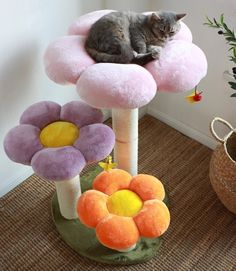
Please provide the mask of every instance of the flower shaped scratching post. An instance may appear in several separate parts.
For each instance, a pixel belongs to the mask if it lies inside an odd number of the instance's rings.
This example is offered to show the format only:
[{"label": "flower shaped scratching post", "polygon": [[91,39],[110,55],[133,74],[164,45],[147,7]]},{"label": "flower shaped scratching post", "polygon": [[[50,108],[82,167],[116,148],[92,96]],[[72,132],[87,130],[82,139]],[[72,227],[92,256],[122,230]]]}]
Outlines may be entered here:
[{"label": "flower shaped scratching post", "polygon": [[78,199],[81,194],[80,179],[80,173],[86,164],[104,159],[112,150],[114,146],[114,132],[107,126],[102,124],[103,116],[100,110],[95,109],[84,103],[79,101],[74,101],[61,106],[54,102],[45,101],[34,104],[24,111],[20,119],[20,124],[9,131],[4,140],[4,147],[6,152],[10,159],[16,162],[32,166],[36,174],[40,176],[46,180],[55,182],[60,210],[63,217],[67,219],[73,219],[77,218],[76,206]]},{"label": "flower shaped scratching post", "polygon": [[62,37],[50,44],[46,51],[44,59],[46,72],[50,79],[60,84],[71,83],[76,85],[79,96],[88,104],[97,108],[107,108],[112,109],[113,124],[113,128],[116,135],[115,153],[115,159],[119,168],[129,171],[132,175],[136,175],[138,171],[137,165],[138,157],[138,109],[151,101],[155,95],[157,90],[175,93],[187,91],[193,89],[207,73],[207,63],[205,55],[200,48],[192,43],[192,37],[191,32],[187,26],[182,22],[180,31],[175,35],[173,40],[168,43],[162,51],[159,60],[152,61],[143,67],[133,64],[122,64],[102,63],[96,64],[94,60],[88,55],[84,47],[85,40],[92,24],[102,16],[112,11],[109,10],[103,10],[90,13],[80,17],[70,27],[67,36]]},{"label": "flower shaped scratching post", "polygon": [[112,110],[112,119],[113,127],[116,137],[116,142],[114,152],[114,159],[118,166],[118,167],[127,171],[132,175],[137,175],[138,171],[137,165],[138,157],[138,108],[147,104],[156,95],[156,84],[150,73],[142,67],[137,65],[131,65],[104,63],[89,66],[82,74],[77,83],[77,90],[81,98],[89,104],[97,108],[107,108]]},{"label": "flower shaped scratching post", "polygon": [[106,171],[99,174],[95,179],[93,185],[94,190],[88,190],[82,195],[78,202],[78,214],[80,219],[86,226],[95,228],[98,240],[106,247],[123,252],[131,251],[135,248],[138,242],[141,237],[152,238],[160,237],[168,228],[170,221],[170,216],[169,211],[163,200],[165,196],[165,191],[161,182],[156,178],[150,175],[140,174],[132,178],[128,172],[118,169]]},{"label": "flower shaped scratching post", "polygon": [[166,204],[165,190],[161,182],[153,176],[142,174],[137,175],[133,177],[126,171],[119,169],[110,169],[113,165],[108,158],[106,163],[99,163],[106,169],[92,178],[92,185],[88,190],[84,189],[84,184],[91,177],[90,173],[82,176],[82,191],[86,190],[81,196],[78,201],[77,208],[79,220],[67,220],[62,217],[55,197],[53,198],[52,203],[53,216],[56,227],[62,238],[68,245],[81,255],[98,262],[113,264],[124,265],[140,263],[144,262],[155,256],[161,244],[161,237],[168,228],[170,221],[170,214]]}]

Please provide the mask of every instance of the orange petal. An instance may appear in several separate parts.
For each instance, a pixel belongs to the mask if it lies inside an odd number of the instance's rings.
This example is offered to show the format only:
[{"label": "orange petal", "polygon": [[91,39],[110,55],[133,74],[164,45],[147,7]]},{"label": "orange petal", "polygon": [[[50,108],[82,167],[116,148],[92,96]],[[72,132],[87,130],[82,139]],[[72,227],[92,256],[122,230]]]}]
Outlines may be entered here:
[{"label": "orange petal", "polygon": [[140,174],[136,176],[131,180],[131,181],[129,189],[130,189],[135,192],[145,201],[145,200],[156,199],[163,200],[165,196],[165,192],[163,184],[158,179],[153,176],[144,174]]},{"label": "orange petal", "polygon": [[101,172],[95,179],[93,183],[93,188],[102,192],[108,195],[110,195],[117,191],[122,189],[126,189],[129,187],[130,181],[132,177],[129,173],[123,170],[119,169],[111,169],[113,170],[105,171]]},{"label": "orange petal", "polygon": [[105,246],[112,249],[118,250],[122,250],[127,249],[131,247],[136,244],[139,238],[139,232],[132,218],[128,217],[118,216],[114,215],[110,215],[100,221],[96,228],[96,232],[98,240]]},{"label": "orange petal", "polygon": [[155,238],[161,236],[167,229],[170,223],[170,214],[168,209],[166,205],[161,201],[157,199],[153,200],[150,200],[145,202],[143,207],[141,211],[133,218],[139,230],[141,236],[151,238]]},{"label": "orange petal", "polygon": [[83,224],[84,224],[89,227],[96,227],[100,220],[109,214],[108,210],[106,205],[108,196],[98,191],[94,190],[89,190],[84,193],[83,193],[79,199],[77,206],[77,211],[79,218]]}]

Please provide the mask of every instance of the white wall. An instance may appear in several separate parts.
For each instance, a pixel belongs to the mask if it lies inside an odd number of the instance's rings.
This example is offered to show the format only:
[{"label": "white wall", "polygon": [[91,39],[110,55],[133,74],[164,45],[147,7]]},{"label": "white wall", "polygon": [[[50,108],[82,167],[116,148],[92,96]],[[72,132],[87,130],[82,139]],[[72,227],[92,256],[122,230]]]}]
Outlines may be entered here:
[{"label": "white wall", "polygon": [[81,10],[82,14],[88,13],[89,12],[98,10],[107,8],[105,6],[105,4],[106,0],[82,0],[77,2],[80,2]]},{"label": "white wall", "polygon": [[[206,16],[219,18],[221,13],[225,13],[225,20],[230,27],[235,29],[236,23],[236,0],[204,0],[194,1],[184,0],[180,1],[164,0],[152,1],[152,10],[172,10],[180,12],[186,12],[188,15],[185,21],[193,33],[194,43],[198,45],[205,53],[207,57],[209,66],[208,73],[199,86],[204,92],[202,102],[195,104],[188,104],[185,99],[186,94],[178,94],[158,93],[154,101],[149,106],[148,112],[152,114],[188,135],[211,147],[215,147],[215,142],[212,138],[209,131],[209,124],[214,116],[220,116],[231,122],[236,128],[236,98],[230,98],[230,94],[233,92],[223,77],[223,72],[228,69],[230,70],[232,65],[228,59],[229,51],[222,36],[218,35],[216,30],[207,27],[203,25]],[[225,129],[218,128],[220,133],[226,133]]]},{"label": "white wall", "polygon": [[131,10],[139,12],[148,11],[150,10],[150,0],[105,0],[105,2],[106,8],[110,9],[119,10]]},{"label": "white wall", "polygon": [[65,34],[69,25],[80,15],[92,11],[105,8],[118,9],[123,9],[146,10],[146,1],[119,1],[119,4],[115,1],[97,0],[96,1],[90,0],[85,1],[73,0],[68,1],[64,0],[24,0],[20,1],[16,0],[10,0],[6,1],[1,1],[0,18],[0,34],[1,38],[0,49],[0,128],[0,197],[32,174],[31,168],[10,161],[3,150],[3,140],[8,130],[18,124],[19,117],[26,108],[33,103],[42,100],[50,100],[58,102],[62,104],[74,99],[78,99],[74,86],[60,86],[50,81],[44,73],[42,58],[45,49],[49,43],[58,37]]},{"label": "white wall", "polygon": [[1,1],[0,18],[0,22],[1,26],[0,31],[1,40],[0,45],[0,135],[0,196],[30,175],[32,172],[30,167],[17,164],[9,160],[3,149],[3,139],[8,130],[18,124],[19,117],[26,108],[33,103],[42,100],[50,100],[58,102],[62,104],[74,99],[78,99],[74,86],[60,86],[50,81],[44,73],[42,58],[44,51],[48,44],[58,37],[65,34],[69,25],[81,14],[85,12],[88,7],[88,2],[84,1],[72,0],[68,1],[64,0],[10,0],[6,1]]}]

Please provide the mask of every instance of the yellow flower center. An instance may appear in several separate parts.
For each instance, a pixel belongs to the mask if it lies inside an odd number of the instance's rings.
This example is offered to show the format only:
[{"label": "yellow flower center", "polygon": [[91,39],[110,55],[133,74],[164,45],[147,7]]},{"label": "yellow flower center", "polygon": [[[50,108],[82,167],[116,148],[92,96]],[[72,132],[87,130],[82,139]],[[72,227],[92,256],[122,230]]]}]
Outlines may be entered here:
[{"label": "yellow flower center", "polygon": [[43,129],[40,134],[40,140],[42,145],[46,147],[56,147],[71,146],[79,136],[79,128],[75,125],[72,123],[64,121],[58,121],[50,124],[43,128]]},{"label": "yellow flower center", "polygon": [[120,190],[114,193],[108,198],[107,205],[108,211],[113,214],[121,216],[132,217],[138,213],[142,207],[143,203],[140,197],[135,193],[129,190],[125,189],[124,190]]}]

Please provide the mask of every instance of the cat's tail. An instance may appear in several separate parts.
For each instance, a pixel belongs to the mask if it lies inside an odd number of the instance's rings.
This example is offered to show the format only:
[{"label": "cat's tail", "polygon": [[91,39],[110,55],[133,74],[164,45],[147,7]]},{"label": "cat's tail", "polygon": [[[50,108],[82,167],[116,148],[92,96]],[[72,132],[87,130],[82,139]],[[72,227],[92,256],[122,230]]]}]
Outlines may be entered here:
[{"label": "cat's tail", "polygon": [[92,48],[86,47],[86,50],[91,57],[97,62],[110,63],[118,63],[127,64],[132,62],[134,57],[132,48],[128,45],[127,44],[123,44],[120,48],[120,54],[111,54],[104,52],[97,51],[97,50]]}]

